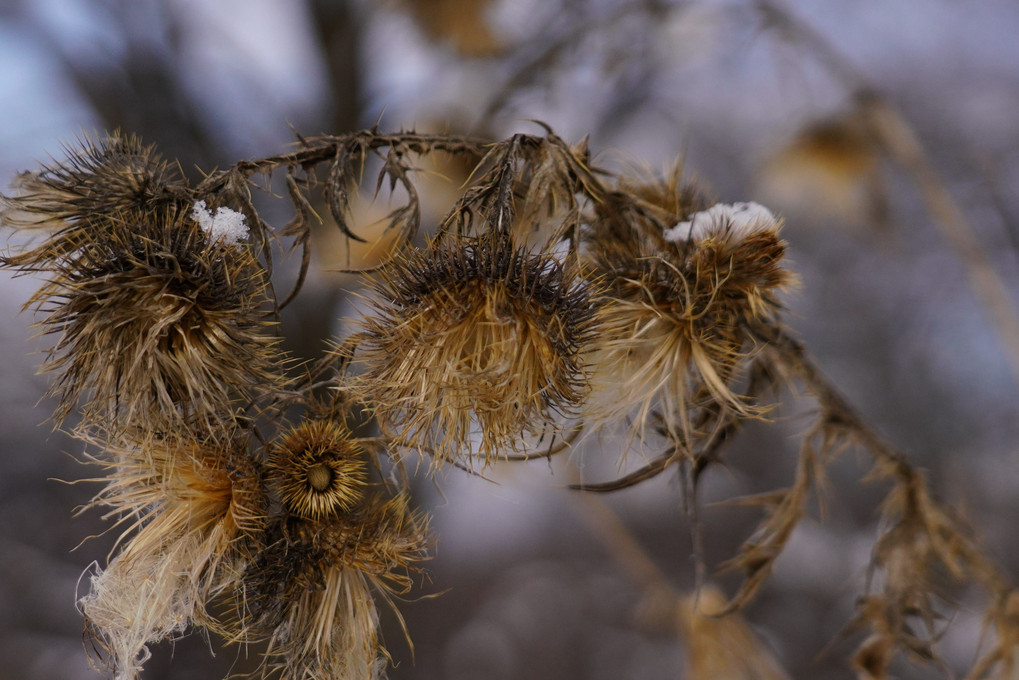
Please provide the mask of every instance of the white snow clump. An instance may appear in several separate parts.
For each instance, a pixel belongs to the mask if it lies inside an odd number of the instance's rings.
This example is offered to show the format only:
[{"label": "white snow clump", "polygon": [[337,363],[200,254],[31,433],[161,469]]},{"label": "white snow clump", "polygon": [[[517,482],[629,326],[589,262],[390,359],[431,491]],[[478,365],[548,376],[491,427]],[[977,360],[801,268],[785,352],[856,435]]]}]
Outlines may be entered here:
[{"label": "white snow clump", "polygon": [[215,242],[221,241],[224,245],[234,245],[248,238],[249,230],[245,223],[243,214],[226,207],[218,207],[214,215],[209,211],[205,200],[200,200],[195,203],[191,216],[209,236],[210,241]]},{"label": "white snow clump", "polygon": [[727,233],[742,237],[754,232],[777,228],[777,220],[770,210],[755,202],[740,202],[732,204],[717,204],[704,211],[695,213],[688,221],[683,221],[664,231],[663,236],[666,241],[677,242],[689,239],[695,241],[702,240],[711,236]]}]

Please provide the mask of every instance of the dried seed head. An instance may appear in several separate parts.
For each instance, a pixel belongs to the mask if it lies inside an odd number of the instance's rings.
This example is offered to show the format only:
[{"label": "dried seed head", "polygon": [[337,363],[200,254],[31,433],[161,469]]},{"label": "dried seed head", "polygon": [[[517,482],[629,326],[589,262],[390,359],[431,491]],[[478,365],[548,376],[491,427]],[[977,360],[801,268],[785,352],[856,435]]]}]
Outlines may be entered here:
[{"label": "dried seed head", "polygon": [[317,520],[292,518],[272,528],[257,559],[244,572],[236,606],[237,618],[229,622],[226,632],[233,640],[268,640],[267,670],[278,670],[284,678],[299,680],[322,677],[351,678],[376,678],[385,666],[385,653],[379,642],[376,607],[372,591],[385,599],[393,592],[404,592],[409,585],[409,574],[423,558],[430,542],[424,517],[409,510],[405,495],[386,499],[381,493],[366,496],[348,512]]},{"label": "dried seed head", "polygon": [[90,580],[90,592],[79,601],[93,647],[116,671],[116,678],[134,678],[148,655],[147,645],[181,634],[192,622],[203,623],[209,619],[205,606],[219,594],[233,589],[243,564],[252,557],[244,548],[264,530],[267,503],[257,472],[252,469],[243,439],[233,439],[227,444],[146,438],[143,444],[106,443],[115,463],[103,463],[109,470],[107,487],[92,504],[106,506],[127,520],[128,527],[120,541],[121,549],[105,570],[96,569]]},{"label": "dried seed head", "polygon": [[363,450],[343,424],[327,420],[304,422],[286,432],[272,450],[268,465],[269,483],[276,488],[283,503],[290,513],[300,518],[319,519],[350,510],[361,500],[366,484],[366,467]]},{"label": "dried seed head", "polygon": [[443,462],[480,452],[486,463],[506,451],[526,446],[525,439],[558,429],[562,415],[574,412],[586,394],[587,383],[580,355],[591,334],[594,322],[590,295],[575,269],[544,253],[531,253],[513,246],[507,237],[492,234],[478,238],[458,238],[413,252],[385,268],[374,283],[376,315],[366,320],[361,358],[367,370],[359,381],[367,402],[386,434],[397,434],[396,444],[425,450]]},{"label": "dried seed head", "polygon": [[792,279],[779,265],[785,247],[777,235],[778,223],[770,213],[755,204],[730,206],[718,206],[694,215],[655,238],[641,232],[616,232],[613,238],[596,239],[589,245],[594,270],[602,276],[608,290],[600,314],[603,341],[593,359],[595,392],[589,414],[596,420],[607,421],[633,415],[636,430],[642,430],[656,409],[669,431],[688,434],[692,410],[714,403],[747,415],[751,408],[731,387],[745,361],[746,326],[777,312],[777,291]]},{"label": "dried seed head", "polygon": [[398,495],[388,499],[377,494],[369,497],[347,517],[327,524],[316,530],[313,541],[322,551],[327,562],[349,566],[377,578],[389,588],[402,592],[410,585],[405,573],[425,558],[430,542],[427,517],[410,509],[407,496]]},{"label": "dried seed head", "polygon": [[784,670],[767,645],[738,612],[725,612],[726,599],[716,587],[707,586],[680,599],[676,611],[680,631],[687,650],[686,659],[686,677],[692,680],[713,680],[719,678],[728,678],[732,680],[789,680],[789,674]]},{"label": "dried seed head", "polygon": [[77,148],[67,148],[67,159],[34,173],[25,173],[19,179],[17,196],[4,197],[0,220],[9,226],[56,228],[63,238],[50,239],[44,248],[12,259],[16,264],[69,255],[91,230],[90,220],[97,215],[112,215],[127,212],[165,211],[174,201],[172,187],[183,182],[175,169],[159,158],[152,146],[144,146],[136,136],[115,134],[99,140],[86,140]]},{"label": "dried seed head", "polygon": [[52,390],[61,399],[56,418],[64,418],[87,393],[92,397],[82,406],[85,423],[108,426],[117,417],[120,424],[161,433],[183,425],[208,436],[224,429],[238,411],[248,406],[255,395],[269,393],[279,385],[277,345],[262,308],[267,278],[250,247],[215,244],[184,209],[143,214],[131,213],[91,218],[89,238],[79,240],[72,252],[49,263],[52,278],[30,301],[47,314],[40,326],[58,336],[44,368],[59,374]]}]

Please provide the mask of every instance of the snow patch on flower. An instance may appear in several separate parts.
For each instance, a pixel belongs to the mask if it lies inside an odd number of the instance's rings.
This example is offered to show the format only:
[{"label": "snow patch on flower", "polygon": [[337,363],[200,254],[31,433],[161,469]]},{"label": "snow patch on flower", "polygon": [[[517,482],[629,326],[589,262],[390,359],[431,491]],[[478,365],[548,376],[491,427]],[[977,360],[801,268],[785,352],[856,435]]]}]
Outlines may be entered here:
[{"label": "snow patch on flower", "polygon": [[221,242],[225,245],[234,245],[248,238],[249,230],[245,223],[244,214],[225,207],[218,207],[214,215],[209,211],[205,200],[200,200],[195,203],[191,216],[209,236],[210,242]]},{"label": "snow patch on flower", "polygon": [[755,232],[778,228],[777,220],[770,210],[755,202],[741,202],[732,204],[717,204],[704,211],[696,213],[687,221],[680,222],[663,232],[663,236],[666,241],[675,242],[690,240],[696,241],[727,233],[743,237]]}]

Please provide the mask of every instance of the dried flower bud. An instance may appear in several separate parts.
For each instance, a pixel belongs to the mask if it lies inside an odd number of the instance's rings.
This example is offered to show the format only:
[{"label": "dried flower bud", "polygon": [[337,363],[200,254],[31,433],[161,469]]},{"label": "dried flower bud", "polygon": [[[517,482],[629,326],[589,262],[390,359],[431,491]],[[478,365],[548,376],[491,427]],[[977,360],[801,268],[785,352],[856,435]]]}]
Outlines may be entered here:
[{"label": "dried flower bud", "polygon": [[777,235],[778,224],[770,212],[754,203],[716,207],[690,216],[654,240],[639,231],[615,232],[613,238],[598,238],[589,246],[595,271],[603,278],[608,290],[599,316],[604,338],[593,358],[595,391],[589,414],[603,423],[632,415],[638,432],[649,422],[652,410],[659,411],[668,430],[688,434],[691,410],[709,404],[723,405],[746,415],[751,407],[732,391],[732,384],[745,357],[746,325],[777,311],[776,291],[792,279],[779,265],[785,247]]},{"label": "dried flower bud", "polygon": [[441,461],[480,453],[486,463],[504,452],[526,446],[525,438],[558,430],[561,416],[576,411],[588,388],[580,356],[592,333],[593,310],[588,290],[572,266],[562,264],[548,254],[515,249],[505,236],[489,235],[476,239],[460,238],[408,254],[382,271],[375,283],[375,316],[366,319],[362,357],[366,370],[359,383],[384,432],[397,434],[396,444],[429,451]]},{"label": "dried flower bud", "polygon": [[291,519],[274,527],[267,535],[265,547],[242,576],[242,586],[236,606],[237,618],[227,623],[225,633],[234,640],[268,640],[267,672],[275,670],[286,680],[304,680],[312,678],[378,678],[385,665],[385,654],[379,642],[377,612],[373,593],[387,599],[390,592],[404,592],[409,585],[408,572],[424,559],[429,540],[425,518],[409,510],[405,495],[386,499],[380,492],[364,496],[351,511],[318,520]]},{"label": "dried flower bud", "polygon": [[215,244],[185,211],[92,216],[87,238],[75,239],[76,248],[58,248],[70,254],[40,263],[54,274],[30,302],[47,314],[40,325],[58,336],[44,368],[59,374],[52,390],[60,399],[56,417],[64,418],[79,400],[91,393],[82,410],[86,423],[107,425],[116,417],[125,425],[161,433],[184,424],[205,435],[217,433],[259,393],[268,393],[280,383],[275,341],[262,309],[267,278],[250,247]]},{"label": "dried flower bud", "polygon": [[269,483],[276,488],[285,507],[295,516],[311,519],[318,519],[343,511],[348,511],[361,499],[366,483],[366,468],[363,450],[344,425],[331,421],[307,421],[287,431],[273,448],[268,465]]}]

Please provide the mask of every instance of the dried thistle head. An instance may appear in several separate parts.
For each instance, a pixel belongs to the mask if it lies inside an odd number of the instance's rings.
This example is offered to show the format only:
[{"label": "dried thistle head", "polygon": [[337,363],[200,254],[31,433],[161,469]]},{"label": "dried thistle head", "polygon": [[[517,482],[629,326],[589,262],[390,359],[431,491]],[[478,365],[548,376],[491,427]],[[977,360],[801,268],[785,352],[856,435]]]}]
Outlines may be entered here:
[{"label": "dried thistle head", "polygon": [[206,435],[228,429],[232,418],[259,394],[270,393],[280,384],[277,345],[264,311],[267,277],[250,247],[213,239],[186,210],[171,209],[157,212],[91,216],[87,237],[61,236],[75,244],[67,254],[45,263],[52,276],[30,301],[47,315],[39,325],[57,337],[44,368],[58,375],[51,391],[60,398],[56,419],[63,419],[81,400],[85,423],[109,426],[114,422],[159,433],[184,425]]},{"label": "dried thistle head", "polygon": [[385,434],[396,434],[395,444],[425,450],[442,462],[480,454],[486,463],[507,451],[524,446],[526,437],[557,431],[563,414],[574,413],[588,392],[581,355],[592,334],[594,316],[590,293],[573,266],[561,263],[548,253],[532,253],[516,247],[503,235],[491,234],[476,238],[457,237],[402,257],[381,272],[375,282],[374,315],[365,320],[360,357],[366,369],[358,384]]},{"label": "dried thistle head", "polygon": [[770,212],[753,203],[730,206],[719,205],[693,215],[664,232],[649,233],[635,229],[604,230],[589,245],[594,269],[608,288],[598,316],[603,340],[592,360],[595,391],[589,413],[594,420],[605,422],[632,415],[638,435],[656,411],[671,435],[690,436],[691,412],[706,405],[722,406],[746,416],[753,409],[731,386],[746,358],[747,326],[775,314],[778,308],[776,293],[792,279],[779,264],[785,248],[777,233],[779,225]]},{"label": "dried thistle head", "polygon": [[381,492],[365,495],[354,508],[319,520],[292,518],[278,522],[267,534],[263,550],[242,576],[234,619],[227,621],[223,631],[232,639],[245,641],[268,640],[267,672],[278,671],[285,680],[321,678],[378,678],[385,665],[385,653],[379,641],[375,596],[388,598],[390,592],[404,592],[409,585],[409,574],[423,558],[430,542],[424,517],[409,510],[405,495],[387,498]]},{"label": "dried thistle head", "polygon": [[232,436],[228,443],[146,437],[142,443],[105,443],[114,462],[101,463],[108,469],[107,486],[92,504],[108,507],[127,523],[120,550],[105,569],[96,569],[90,580],[90,592],[79,601],[93,649],[114,669],[117,680],[134,678],[149,655],[147,645],[182,634],[190,624],[208,622],[207,604],[222,592],[231,590],[243,565],[252,557],[247,548],[264,530],[268,502],[257,470],[247,455],[245,438]]},{"label": "dried thistle head", "polygon": [[54,229],[57,234],[39,249],[11,258],[11,263],[34,265],[71,254],[88,236],[93,226],[90,220],[97,215],[112,215],[135,211],[158,211],[166,209],[175,201],[173,187],[179,187],[182,181],[175,167],[162,160],[151,146],[144,146],[137,137],[115,133],[98,140],[85,140],[76,148],[67,148],[67,159],[34,173],[25,173],[19,177],[18,195],[3,198],[0,218],[7,226]]},{"label": "dried thistle head", "polygon": [[366,473],[365,453],[344,424],[330,420],[309,420],[289,429],[273,447],[267,467],[269,476],[284,506],[295,516],[314,520],[350,510],[361,500],[367,482]]}]

